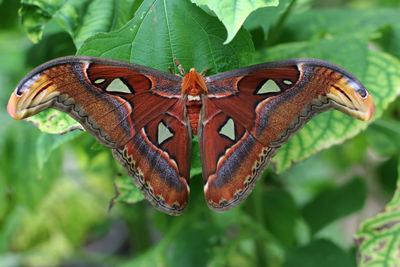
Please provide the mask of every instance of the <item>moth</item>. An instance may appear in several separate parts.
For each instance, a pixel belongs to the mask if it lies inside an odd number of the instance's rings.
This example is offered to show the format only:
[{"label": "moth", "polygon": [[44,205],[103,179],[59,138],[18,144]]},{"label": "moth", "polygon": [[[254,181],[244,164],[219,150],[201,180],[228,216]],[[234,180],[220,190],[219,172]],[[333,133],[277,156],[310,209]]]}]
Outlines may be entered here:
[{"label": "moth", "polygon": [[22,119],[48,108],[53,108],[67,113],[78,122],[103,145],[112,149],[115,158],[154,207],[163,212],[173,215],[181,215],[188,203],[190,187],[190,159],[192,136],[198,135],[202,165],[205,198],[209,207],[216,211],[226,211],[242,202],[250,193],[273,157],[280,147],[284,144],[314,116],[324,111],[336,109],[358,119],[369,120],[375,111],[374,103],[369,93],[357,78],[337,65],[317,59],[295,59],[259,64],[205,77],[194,69],[181,76],[130,63],[101,58],[81,56],[70,56],[49,61],[30,72],[18,85],[10,98],[7,109],[9,114],[16,119]]}]

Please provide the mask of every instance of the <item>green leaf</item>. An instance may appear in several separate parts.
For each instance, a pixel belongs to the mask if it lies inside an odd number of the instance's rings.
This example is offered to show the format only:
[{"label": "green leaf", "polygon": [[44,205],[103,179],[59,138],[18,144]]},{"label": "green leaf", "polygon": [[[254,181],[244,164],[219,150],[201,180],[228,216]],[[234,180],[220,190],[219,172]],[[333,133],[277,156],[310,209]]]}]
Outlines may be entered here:
[{"label": "green leaf", "polygon": [[268,36],[270,30],[272,26],[274,26],[285,12],[293,0],[280,0],[278,5],[275,7],[270,7],[260,8],[251,13],[246,20],[244,24],[245,27],[250,30],[255,30],[258,26],[262,28],[265,36]]},{"label": "green leaf", "polygon": [[46,195],[59,175],[61,160],[60,153],[56,152],[52,154],[52,159],[46,166],[46,172],[40,172],[38,165],[38,160],[36,154],[37,145],[36,144],[38,137],[39,131],[27,123],[16,123],[10,125],[6,130],[3,136],[6,144],[0,153],[2,157],[0,163],[0,179],[3,180],[1,185],[6,191],[5,196],[9,195],[6,202],[9,210],[16,202],[20,205],[31,208],[35,207]]},{"label": "green leaf", "polygon": [[50,20],[57,10],[61,8],[64,1],[62,0],[45,1],[41,0],[21,0],[21,8],[19,12],[20,16],[21,16],[22,24],[32,42],[37,43],[41,39],[44,27]]},{"label": "green leaf", "polygon": [[63,134],[77,129],[80,130],[84,130],[82,126],[68,115],[62,112],[57,110],[50,109],[40,112],[40,113],[26,119],[24,120],[31,122],[43,132],[53,134]]},{"label": "green leaf", "polygon": [[120,28],[125,25],[128,21],[132,19],[136,11],[143,1],[144,0],[121,0],[116,2],[114,1],[116,6],[115,7],[114,13],[116,14],[113,18],[113,22],[111,30],[116,30]]},{"label": "green leaf", "polygon": [[348,253],[344,251],[340,248],[330,241],[321,239],[322,240],[315,240],[308,244],[307,246],[294,249],[289,251],[286,258],[286,261],[283,266],[286,267],[322,267],[320,266],[329,267],[351,267],[355,266],[354,262]]},{"label": "green leaf", "polygon": [[280,0],[254,0],[256,1],[248,0],[221,0],[217,1],[207,0],[190,0],[200,6],[206,6],[213,11],[222,22],[224,24],[228,34],[224,44],[231,42],[234,37],[239,30],[249,14],[258,9],[265,7],[278,6]]},{"label": "green leaf", "polygon": [[134,183],[132,178],[126,175],[117,175],[114,180],[115,195],[113,199],[112,200],[111,205],[112,207],[115,203],[122,202],[132,204],[136,203],[144,199],[142,192],[138,189]]},{"label": "green leaf", "polygon": [[297,204],[301,206],[310,201],[315,195],[328,188],[332,188],[335,184],[332,178],[338,175],[334,168],[330,165],[331,161],[326,162],[325,158],[319,155],[312,155],[308,159],[293,165],[293,166],[281,174],[279,176],[284,184],[284,188],[289,191]]},{"label": "green leaf", "polygon": [[41,134],[37,140],[37,144],[36,155],[38,160],[39,170],[42,170],[45,165],[45,164],[50,157],[53,151],[58,148],[65,143],[68,142],[80,134],[82,134],[79,132],[72,132],[74,133],[70,133],[59,136],[60,135],[52,135],[45,133],[41,133]]},{"label": "green leaf", "polygon": [[66,3],[55,15],[55,19],[73,38],[76,48],[80,46],[84,40],[98,32],[108,31],[112,22],[113,10],[113,5],[115,1],[105,0],[84,1],[74,0]]},{"label": "green leaf", "polygon": [[[165,249],[169,248],[176,238],[181,235],[181,233],[193,227],[193,225],[190,220],[191,217],[188,217],[187,213],[186,213],[179,217],[172,218],[165,214],[155,213],[173,222],[169,224],[168,230],[163,236],[163,238],[149,249],[144,252],[136,257],[132,257],[123,264],[118,265],[124,267],[135,266],[142,267],[153,266],[170,266],[166,264],[166,256],[168,256]],[[190,223],[190,227],[188,227],[188,223]]]},{"label": "green leaf", "polygon": [[366,187],[365,182],[359,178],[355,178],[342,186],[328,190],[322,192],[304,206],[302,210],[303,217],[310,227],[312,233],[314,234],[324,227],[338,219],[355,212],[359,210],[363,207],[366,197]]},{"label": "green leaf", "polygon": [[399,178],[398,168],[399,156],[397,152],[396,154],[391,157],[380,164],[376,170],[376,175],[374,175],[374,177],[377,181],[382,189],[391,196],[394,194],[396,188],[397,178],[398,176]]},{"label": "green leaf", "polygon": [[[215,245],[216,241],[216,229],[208,226],[204,224],[198,224],[188,228],[182,230],[170,243],[165,254],[166,254],[166,266],[174,266],[179,267],[192,266],[196,267],[207,266],[207,264],[212,255],[213,249],[198,249],[201,248],[211,248]],[[182,251],[185,251],[184,255],[182,255]],[[191,241],[196,240],[196,243]]]},{"label": "green leaf", "polygon": [[18,206],[10,212],[1,226],[0,237],[0,255],[5,253],[8,249],[8,245],[14,234],[20,225],[21,218],[24,214],[25,210],[20,206]]},{"label": "green leaf", "polygon": [[43,31],[46,25],[53,19],[67,32],[71,35],[76,46],[79,47],[83,42],[87,38],[98,32],[105,32],[119,28],[132,18],[136,5],[134,0],[123,0],[119,1],[109,0],[96,0],[92,1],[86,0],[71,0],[67,1],[61,0],[54,0],[50,1],[44,0],[23,0],[20,12],[22,23],[30,39],[35,43],[41,40]]},{"label": "green leaf", "polygon": [[24,258],[24,266],[33,266],[58,265],[63,258],[71,254],[77,246],[81,246],[86,240],[88,234],[95,224],[101,220],[105,220],[106,213],[99,194],[93,194],[93,189],[84,184],[76,182],[72,179],[58,179],[54,185],[51,191],[46,194],[35,210],[25,212],[20,218],[20,222],[11,243],[11,245],[15,251],[27,251]]},{"label": "green leaf", "polygon": [[[28,66],[31,68],[40,64],[58,57],[72,55],[76,53],[76,48],[74,43],[70,36],[66,33],[60,30],[60,28],[54,23],[51,24],[56,26],[52,34],[49,29],[39,43],[34,45],[30,45],[29,50],[23,55],[27,58],[24,66]],[[25,72],[21,72],[21,74],[25,74]]]},{"label": "green leaf", "polygon": [[295,239],[295,224],[298,214],[296,204],[290,194],[282,190],[274,189],[263,192],[261,196],[262,206],[262,213],[267,229],[281,241],[284,245],[289,246],[293,246]]},{"label": "green leaf", "polygon": [[[355,236],[358,246],[358,252],[359,256],[358,261],[358,266],[362,267],[379,266],[396,266],[399,262],[400,230],[400,175],[397,181],[397,186],[396,191],[391,201],[385,206],[384,210],[374,217],[363,222],[359,229],[356,233]],[[400,160],[398,163],[398,173],[400,173]]]},{"label": "green leaf", "polygon": [[[287,22],[286,26],[290,29],[296,29],[291,37],[297,40],[309,40],[319,36],[320,37],[338,37],[341,35],[352,35],[356,34],[361,36],[368,37],[383,26],[388,25],[395,25],[399,23],[400,19],[398,15],[398,11],[394,9],[377,8],[365,10],[366,9],[334,8],[328,9],[311,9],[291,17]],[[296,27],[301,23],[303,27]]]},{"label": "green leaf", "polygon": [[216,18],[210,16],[195,5],[186,0],[168,1],[145,0],[137,11],[133,19],[118,31],[96,35],[86,41],[79,50],[77,54],[110,58],[128,61],[162,70],[168,71],[168,67],[174,66],[174,57],[178,58],[185,68],[195,67],[199,70],[209,67],[212,73],[216,73],[248,64],[254,48],[249,35],[245,30],[239,31],[236,38],[228,45],[222,45],[225,34],[224,28]]},{"label": "green leaf", "polygon": [[76,45],[78,48],[88,38],[99,32],[106,32],[118,29],[131,19],[134,13],[134,0],[125,0],[121,1],[109,0],[95,0],[88,2],[84,8],[83,5],[84,1],[76,0],[73,5],[67,5],[55,16],[60,25],[62,25],[73,38]]},{"label": "green leaf", "polygon": [[[18,14],[18,10],[20,7],[20,2],[22,1],[9,1],[11,0],[6,1],[0,0],[0,16],[2,20],[2,25],[1,30],[3,33],[8,31],[9,30],[16,32],[15,29],[19,28],[20,22],[20,21],[17,15]],[[3,41],[4,43],[4,39],[2,39]]]},{"label": "green leaf", "polygon": [[392,119],[379,118],[376,122],[370,126],[366,132],[366,134],[368,137],[371,145],[374,149],[376,151],[385,157],[389,155],[390,156],[396,153],[400,150],[400,122]]},{"label": "green leaf", "polygon": [[305,125],[303,129],[298,133],[286,144],[280,149],[276,156],[272,161],[276,168],[277,172],[281,172],[293,164],[293,162],[298,162],[323,149],[342,142],[363,130],[372,122],[380,117],[386,108],[397,96],[400,92],[400,62],[395,58],[384,53],[376,51],[369,51],[366,42],[362,40],[351,38],[341,38],[330,40],[322,40],[309,43],[297,43],[277,46],[263,51],[257,54],[257,61],[260,62],[300,57],[314,57],[324,59],[333,62],[342,66],[351,72],[360,79],[369,91],[375,103],[376,111],[372,119],[368,122],[359,121],[348,116],[338,111],[331,111],[318,115]]},{"label": "green leaf", "polygon": [[[300,41],[305,41],[326,38],[326,39],[337,38],[341,36],[356,36],[361,39],[371,39],[382,45],[386,52],[390,52],[399,57],[400,55],[400,17],[396,9],[383,8],[365,9],[333,9],[312,9],[291,17],[285,25],[287,32],[282,32],[281,36],[285,39]],[[297,26],[302,24],[302,28]]]}]

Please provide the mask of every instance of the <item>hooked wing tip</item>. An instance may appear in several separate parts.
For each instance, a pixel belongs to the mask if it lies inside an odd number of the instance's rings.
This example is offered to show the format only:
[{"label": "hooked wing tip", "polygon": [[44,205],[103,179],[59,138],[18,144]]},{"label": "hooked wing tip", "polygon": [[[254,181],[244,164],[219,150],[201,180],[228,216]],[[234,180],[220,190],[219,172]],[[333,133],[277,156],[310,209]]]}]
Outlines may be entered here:
[{"label": "hooked wing tip", "polygon": [[22,115],[21,117],[18,113],[17,115],[17,105],[16,105],[18,100],[16,94],[16,92],[14,91],[11,96],[8,102],[7,109],[7,111],[11,117],[17,120],[18,120],[22,119]]},{"label": "hooked wing tip", "polygon": [[367,121],[372,117],[375,112],[375,106],[374,101],[373,101],[371,96],[369,94],[365,102],[366,103],[365,108],[364,116],[359,119],[366,121]]},{"label": "hooked wing tip", "polygon": [[375,105],[373,100],[371,96],[362,84],[357,79],[356,81],[348,79],[348,77],[344,77],[344,79],[342,79],[330,87],[329,91],[327,95],[331,100],[335,108],[355,118],[365,121],[369,120],[373,115],[375,111]]}]

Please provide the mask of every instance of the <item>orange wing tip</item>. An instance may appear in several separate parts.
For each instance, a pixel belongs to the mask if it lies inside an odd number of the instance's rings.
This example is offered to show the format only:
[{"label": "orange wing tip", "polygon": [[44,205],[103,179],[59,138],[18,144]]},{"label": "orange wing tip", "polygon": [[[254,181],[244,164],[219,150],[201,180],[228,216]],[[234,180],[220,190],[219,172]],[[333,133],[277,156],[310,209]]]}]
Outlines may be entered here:
[{"label": "orange wing tip", "polygon": [[373,115],[375,112],[375,105],[373,100],[371,96],[369,95],[364,99],[359,99],[359,101],[354,101],[354,105],[347,111],[344,112],[346,112],[350,115],[360,120],[366,121],[370,120]]},{"label": "orange wing tip", "polygon": [[369,94],[368,96],[365,100],[366,106],[365,104],[366,108],[364,115],[364,117],[360,118],[365,121],[369,121],[375,112],[375,104],[371,96]]},{"label": "orange wing tip", "polygon": [[338,90],[337,87],[333,87],[327,95],[331,99],[332,103],[335,107],[337,109],[351,116],[360,120],[366,121],[370,119],[373,115],[375,111],[375,106],[374,102],[372,98],[369,94],[364,98],[354,89],[351,87],[344,87],[343,85],[342,89]]},{"label": "orange wing tip", "polygon": [[7,111],[11,117],[17,120],[19,120],[23,119],[23,117],[17,110],[17,103],[19,99],[20,98],[16,95],[16,91],[15,93],[14,91],[10,98],[8,102],[7,109]]}]

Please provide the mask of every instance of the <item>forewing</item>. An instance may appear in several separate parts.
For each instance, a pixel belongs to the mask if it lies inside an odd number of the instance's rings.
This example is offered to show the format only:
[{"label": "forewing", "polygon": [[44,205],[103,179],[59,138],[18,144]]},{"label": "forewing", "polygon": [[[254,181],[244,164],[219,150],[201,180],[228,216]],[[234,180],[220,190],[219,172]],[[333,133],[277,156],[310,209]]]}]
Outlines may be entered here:
[{"label": "forewing", "polygon": [[112,148],[115,157],[154,206],[164,212],[175,215],[181,213],[187,205],[189,190],[189,179],[191,134],[187,116],[181,93],[181,77],[130,63],[99,58],[74,56],[53,60],[37,68],[25,77],[17,87],[9,100],[8,111],[13,118],[22,119],[48,108],[58,109],[67,113],[76,120],[103,145]]},{"label": "forewing", "polygon": [[71,56],[52,60],[36,68],[23,79],[12,94],[7,108],[10,115],[16,119],[22,119],[33,115],[45,109],[50,108],[58,109],[67,113],[76,120],[103,145],[113,148],[119,147],[126,144],[143,126],[175,104],[180,96],[180,77],[130,63],[100,58]]},{"label": "forewing", "polygon": [[[261,64],[212,76],[205,78],[209,94],[204,98],[201,116],[199,142],[203,165],[204,185],[206,200],[210,207],[218,211],[227,210],[242,202],[252,190],[280,146],[289,141],[292,136],[303,127],[305,123],[317,114],[330,109],[337,109],[359,119],[368,120],[373,114],[375,109],[372,99],[362,84],[352,75],[334,64],[314,59],[298,59]],[[214,141],[224,138],[224,142]]]}]

